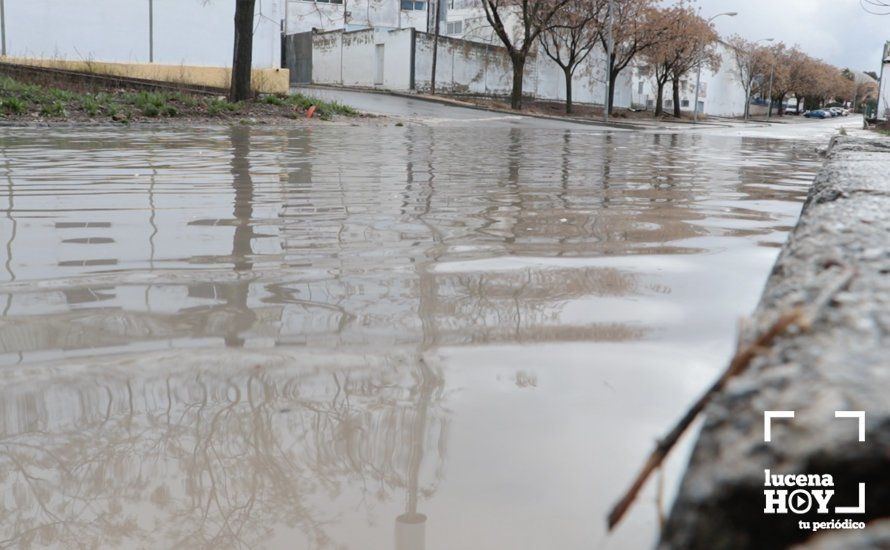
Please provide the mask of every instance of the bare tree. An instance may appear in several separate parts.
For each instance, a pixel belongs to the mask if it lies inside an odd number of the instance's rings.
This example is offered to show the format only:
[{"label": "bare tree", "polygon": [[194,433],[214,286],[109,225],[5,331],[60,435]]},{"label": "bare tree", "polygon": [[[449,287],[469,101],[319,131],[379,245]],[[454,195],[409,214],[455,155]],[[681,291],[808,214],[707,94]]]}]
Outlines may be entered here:
[{"label": "bare tree", "polygon": [[663,114],[663,90],[668,81],[672,81],[674,116],[680,117],[679,84],[681,77],[701,63],[719,67],[719,58],[708,48],[717,38],[716,33],[707,21],[698,16],[692,8],[684,5],[679,5],[668,8],[655,10],[651,13],[650,26],[661,30],[662,40],[644,52],[643,57],[651,64],[657,90],[655,112],[655,117]]},{"label": "bare tree", "polygon": [[[669,30],[662,25],[663,20],[655,15],[655,0],[613,0],[614,10],[612,17],[612,41],[614,45],[611,55],[607,61],[607,69],[610,81],[607,111],[613,111],[615,84],[620,73],[639,55],[661,42]],[[602,10],[597,22],[601,44],[605,51],[609,51],[609,38],[606,31],[608,27],[608,10]]]},{"label": "bare tree", "polygon": [[539,39],[545,54],[561,67],[565,75],[566,91],[566,113],[572,113],[572,80],[577,67],[586,59],[599,40],[599,31],[595,23],[605,3],[601,0],[575,0],[567,5],[554,16],[549,27],[542,32]]},{"label": "bare tree", "polygon": [[[548,27],[554,17],[570,0],[483,0],[482,5],[488,22],[508,52],[513,68],[513,78],[511,96],[511,109],[521,109],[524,68],[527,57],[542,31]],[[516,34],[504,23],[515,15],[519,23]]]},{"label": "bare tree", "polygon": [[[679,11],[677,19],[679,25],[684,29],[679,40],[676,44],[676,60],[672,65],[671,74],[674,116],[679,118],[681,114],[679,92],[681,78],[697,67],[704,65],[716,72],[721,64],[721,56],[711,47],[720,37],[709,22],[698,15],[691,8],[687,7]],[[698,101],[697,97],[692,101]]]},{"label": "bare tree", "polygon": [[760,54],[760,50],[755,43],[747,40],[737,35],[733,35],[728,42],[732,50],[735,72],[742,86],[745,96],[744,116],[747,121],[750,111],[750,100],[752,90],[755,80],[764,74],[764,60],[768,57]]}]

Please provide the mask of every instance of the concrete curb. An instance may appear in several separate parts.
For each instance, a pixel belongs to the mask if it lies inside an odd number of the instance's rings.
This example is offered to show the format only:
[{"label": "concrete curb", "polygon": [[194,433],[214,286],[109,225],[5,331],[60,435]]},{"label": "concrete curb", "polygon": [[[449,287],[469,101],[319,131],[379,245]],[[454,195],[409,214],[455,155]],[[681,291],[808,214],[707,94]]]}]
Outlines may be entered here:
[{"label": "concrete curb", "polygon": [[[799,543],[819,546],[823,538],[798,524],[800,520],[815,522],[850,519],[859,523],[890,517],[890,392],[890,276],[890,139],[861,139],[840,137],[833,139],[828,160],[812,185],[801,216],[776,262],[745,340],[772,325],[778,317],[801,306],[812,310],[810,329],[781,336],[772,347],[755,359],[748,371],[736,377],[706,410],[706,418],[659,546],[672,549],[757,549],[786,548]],[[765,514],[765,472],[768,468],[772,474],[830,474],[834,492],[829,513]],[[887,525],[875,521],[862,530],[836,532],[845,548],[871,548],[867,540],[888,538]],[[764,411],[795,411],[794,418],[771,422],[771,442],[765,442]],[[835,506],[857,506],[859,482],[866,484],[864,514],[837,514]],[[835,419],[835,411],[865,411],[864,442],[859,441],[856,418]]]}]

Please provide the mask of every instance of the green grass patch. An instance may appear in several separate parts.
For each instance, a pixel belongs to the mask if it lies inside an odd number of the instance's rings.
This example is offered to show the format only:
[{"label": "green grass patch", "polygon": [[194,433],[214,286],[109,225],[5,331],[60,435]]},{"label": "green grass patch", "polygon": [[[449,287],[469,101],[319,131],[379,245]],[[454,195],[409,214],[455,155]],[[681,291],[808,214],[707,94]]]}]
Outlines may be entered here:
[{"label": "green grass patch", "polygon": [[0,99],[0,109],[6,114],[12,114],[16,115],[23,114],[28,111],[28,103],[20,98],[14,97],[5,97]]},{"label": "green grass patch", "polygon": [[67,112],[65,108],[65,104],[61,101],[57,100],[45,103],[42,107],[40,111],[41,116],[56,118],[62,118],[67,117]]},{"label": "green grass patch", "polygon": [[[293,118],[315,105],[315,116],[327,121],[336,115],[347,116],[359,116],[358,112],[352,108],[334,101],[326,101],[300,94],[290,95],[269,94],[252,101],[233,103],[219,97],[209,97],[185,92],[161,90],[147,91],[108,91],[104,92],[70,91],[62,83],[61,88],[26,83],[7,76],[0,76],[0,116],[8,117],[24,115],[31,111],[38,111],[42,117],[57,118],[88,118],[109,117],[118,122],[127,122],[135,118],[170,118],[182,116],[236,117],[272,115]],[[262,106],[272,106],[280,109],[269,109]],[[83,88],[71,87],[70,89],[82,90]]]},{"label": "green grass patch", "polygon": [[240,111],[241,107],[240,103],[232,103],[222,99],[212,99],[206,102],[208,114],[212,116],[219,116],[225,114],[232,113]]},{"label": "green grass patch", "polygon": [[288,103],[297,107],[304,111],[308,110],[313,104],[316,108],[316,115],[323,120],[330,120],[334,115],[351,116],[356,116],[360,113],[351,107],[335,101],[327,101],[314,98],[300,94],[294,94],[287,97]]},{"label": "green grass patch", "polygon": [[81,108],[88,116],[93,117],[98,116],[103,107],[96,97],[90,95],[86,95],[81,98],[80,103]]},{"label": "green grass patch", "polygon": [[286,104],[286,100],[284,98],[274,95],[267,95],[262,98],[261,102],[266,104],[278,106],[282,106]]}]

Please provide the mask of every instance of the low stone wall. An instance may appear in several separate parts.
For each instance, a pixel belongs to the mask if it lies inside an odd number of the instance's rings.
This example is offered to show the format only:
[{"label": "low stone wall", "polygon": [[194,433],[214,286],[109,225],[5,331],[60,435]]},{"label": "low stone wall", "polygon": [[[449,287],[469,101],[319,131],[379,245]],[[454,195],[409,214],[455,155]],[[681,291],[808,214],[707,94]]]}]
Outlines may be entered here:
[{"label": "low stone wall", "polygon": [[[749,370],[732,381],[706,410],[705,422],[661,540],[662,549],[752,549],[786,548],[800,543],[819,548],[890,548],[890,523],[877,519],[890,517],[890,140],[839,138],[832,144],[827,163],[814,181],[800,219],[777,261],[747,336],[766,329],[781,315],[803,305],[810,313],[811,327],[783,337],[756,359]],[[815,500],[809,513],[765,513],[765,472],[773,474],[830,474],[834,486],[815,488],[835,491],[825,513],[816,513]],[[865,529],[813,533],[812,524],[836,519],[866,523]],[[771,421],[771,441],[765,442],[764,411],[794,411],[794,417]],[[865,513],[836,513],[835,506],[857,507],[859,484],[865,483]],[[860,441],[857,418],[836,418],[835,411],[864,411],[864,441]],[[800,486],[770,488],[792,492]],[[792,505],[804,510],[803,502],[794,501]],[[812,522],[809,529],[798,522]]]},{"label": "low stone wall", "polygon": [[[178,84],[227,89],[231,81],[231,69],[226,67],[151,64],[147,63],[120,63],[13,57],[1,57],[0,62],[18,65],[59,69],[102,75],[148,80]],[[278,93],[287,94],[289,90],[289,70],[280,68],[264,69],[252,70],[252,87],[255,91],[263,93]]]}]

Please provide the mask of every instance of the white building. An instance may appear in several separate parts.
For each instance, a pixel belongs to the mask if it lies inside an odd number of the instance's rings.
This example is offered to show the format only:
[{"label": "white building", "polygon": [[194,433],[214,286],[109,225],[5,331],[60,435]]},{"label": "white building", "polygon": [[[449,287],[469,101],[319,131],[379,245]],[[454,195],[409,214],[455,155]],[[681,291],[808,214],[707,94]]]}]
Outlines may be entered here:
[{"label": "white building", "polygon": [[880,75],[877,111],[877,118],[880,120],[890,120],[890,41],[885,43],[882,61],[882,66]]},{"label": "white building", "polygon": [[430,30],[435,12],[431,12],[429,3],[423,0],[348,0],[286,0],[284,6],[285,34],[295,34],[310,31],[314,29],[319,31],[340,30],[352,31],[373,28],[395,29],[412,28],[419,30]]}]

